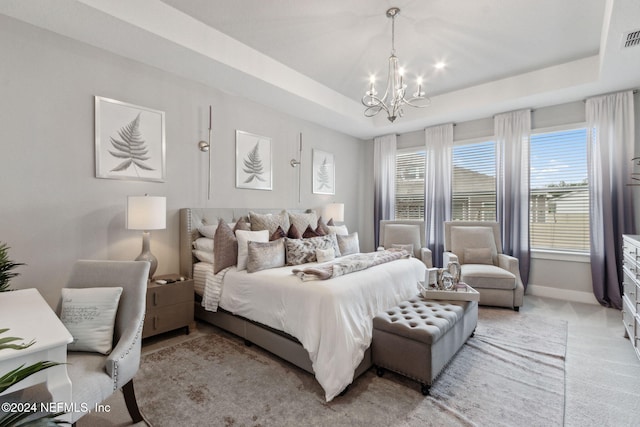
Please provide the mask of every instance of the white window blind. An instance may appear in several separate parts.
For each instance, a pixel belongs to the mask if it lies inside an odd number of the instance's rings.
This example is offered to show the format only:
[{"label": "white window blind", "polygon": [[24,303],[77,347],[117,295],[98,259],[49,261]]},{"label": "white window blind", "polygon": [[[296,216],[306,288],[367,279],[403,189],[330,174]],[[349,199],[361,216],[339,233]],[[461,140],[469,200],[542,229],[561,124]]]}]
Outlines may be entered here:
[{"label": "white window blind", "polygon": [[475,143],[454,146],[453,153],[452,200],[452,220],[487,221],[496,219],[496,158],[495,141]]},{"label": "white window blind", "polygon": [[542,249],[581,251],[589,251],[589,200],[587,170],[587,131],[583,128],[556,132],[533,134],[531,138],[530,151],[530,243],[532,248]]},{"label": "white window blind", "polygon": [[424,213],[425,166],[425,150],[414,150],[410,151],[398,151],[396,155],[396,162],[395,215],[396,219],[424,219]]}]

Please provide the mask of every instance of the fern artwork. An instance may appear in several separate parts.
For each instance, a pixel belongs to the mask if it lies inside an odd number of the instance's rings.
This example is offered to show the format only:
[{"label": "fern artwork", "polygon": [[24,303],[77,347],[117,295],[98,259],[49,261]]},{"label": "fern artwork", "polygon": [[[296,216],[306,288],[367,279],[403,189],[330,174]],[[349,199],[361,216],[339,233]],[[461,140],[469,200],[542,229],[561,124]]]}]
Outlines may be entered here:
[{"label": "fern artwork", "polygon": [[333,154],[321,150],[313,149],[313,194],[335,194],[335,167]]},{"label": "fern artwork", "polygon": [[271,140],[270,138],[241,131],[236,131],[236,188],[242,188],[264,190],[272,190]]},{"label": "fern artwork", "polygon": [[111,99],[95,96],[96,144],[96,177],[100,178],[157,181],[163,182],[165,178],[165,147],[164,112]]},{"label": "fern artwork", "polygon": [[150,159],[149,151],[139,129],[140,117],[139,112],[136,117],[129,123],[123,127],[118,131],[119,139],[111,137],[110,139],[113,149],[108,151],[111,155],[123,161],[112,169],[111,172],[124,171],[131,167],[135,170],[137,175],[139,169],[153,171],[154,169],[144,162]]}]

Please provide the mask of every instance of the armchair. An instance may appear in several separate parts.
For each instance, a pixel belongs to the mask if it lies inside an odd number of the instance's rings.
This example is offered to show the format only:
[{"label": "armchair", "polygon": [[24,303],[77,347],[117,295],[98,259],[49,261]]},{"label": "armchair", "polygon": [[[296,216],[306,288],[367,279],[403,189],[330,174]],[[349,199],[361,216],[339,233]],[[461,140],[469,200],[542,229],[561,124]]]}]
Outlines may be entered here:
[{"label": "armchair", "polygon": [[380,246],[387,249],[400,244],[405,245],[410,244],[413,246],[414,256],[420,260],[429,268],[433,267],[432,256],[432,251],[426,247],[426,242],[424,221],[420,220],[381,220],[379,231]]},{"label": "armchair", "polygon": [[518,259],[502,253],[499,223],[491,221],[452,221],[445,223],[443,263],[444,268],[451,262],[457,261],[461,266],[461,280],[476,289],[480,294],[480,304],[512,308],[516,311],[523,305],[524,289],[520,275]]},{"label": "armchair", "polygon": [[[120,388],[123,390],[126,405],[134,424],[143,420],[136,401],[133,384],[133,377],[137,372],[140,363],[142,331],[146,301],[146,291],[149,266],[149,262],[139,261],[97,261],[79,260],[75,265],[67,284],[67,288],[112,287],[122,287],[123,291],[120,298],[114,329],[114,349],[107,355],[84,352],[69,352],[67,360],[68,364],[68,373],[72,383],[72,400],[78,404],[85,403],[91,408],[100,403]],[[71,416],[74,424],[84,413],[75,411]]]}]

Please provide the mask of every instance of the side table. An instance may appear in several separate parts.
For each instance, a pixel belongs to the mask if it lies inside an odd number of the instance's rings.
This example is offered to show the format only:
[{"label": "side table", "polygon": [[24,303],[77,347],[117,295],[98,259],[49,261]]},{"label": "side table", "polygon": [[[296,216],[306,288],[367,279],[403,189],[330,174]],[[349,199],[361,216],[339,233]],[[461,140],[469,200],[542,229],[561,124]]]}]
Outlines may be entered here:
[{"label": "side table", "polygon": [[[146,312],[142,336],[142,338],[147,338],[162,333],[184,327],[186,334],[189,334],[190,327],[194,322],[194,283],[192,279],[187,279],[180,282],[179,275],[166,275],[156,276],[153,281],[149,281],[147,288],[146,307]],[[156,283],[156,280],[176,280],[172,283],[160,284]]]}]

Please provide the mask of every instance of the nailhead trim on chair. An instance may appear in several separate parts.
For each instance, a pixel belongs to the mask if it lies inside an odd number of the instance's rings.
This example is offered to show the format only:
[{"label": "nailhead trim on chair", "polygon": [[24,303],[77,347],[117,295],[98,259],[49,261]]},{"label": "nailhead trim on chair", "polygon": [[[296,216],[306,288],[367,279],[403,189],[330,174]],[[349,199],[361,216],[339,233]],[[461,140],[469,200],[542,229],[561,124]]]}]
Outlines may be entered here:
[{"label": "nailhead trim on chair", "polygon": [[[120,358],[121,360],[130,353],[131,350],[140,338],[144,324],[144,313],[136,333],[136,335],[133,341],[127,350]],[[116,360],[114,364],[113,387],[114,392],[117,390],[118,372],[118,360]]]}]

